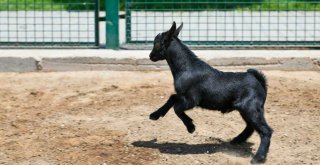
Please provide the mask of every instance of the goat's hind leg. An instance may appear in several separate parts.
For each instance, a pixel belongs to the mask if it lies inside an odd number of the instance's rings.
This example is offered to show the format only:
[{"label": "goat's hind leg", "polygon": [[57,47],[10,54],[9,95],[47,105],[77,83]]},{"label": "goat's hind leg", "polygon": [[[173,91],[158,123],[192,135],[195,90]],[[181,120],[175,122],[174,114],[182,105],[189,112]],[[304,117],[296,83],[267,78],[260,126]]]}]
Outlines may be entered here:
[{"label": "goat's hind leg", "polygon": [[248,122],[248,124],[252,126],[259,134],[261,141],[257,152],[251,161],[251,163],[261,163],[265,161],[269,149],[271,136],[272,136],[272,130],[268,125],[265,120],[263,113],[263,108],[256,107],[252,107],[242,112],[246,121]]},{"label": "goat's hind leg", "polygon": [[149,118],[152,120],[157,120],[161,117],[164,117],[166,114],[170,109],[174,105],[176,97],[176,94],[171,95],[170,97],[165,104],[156,111],[150,114]]},{"label": "goat's hind leg", "polygon": [[244,142],[253,134],[254,130],[254,129],[250,124],[249,125],[247,121],[246,124],[247,124],[245,129],[236,137],[229,143],[234,144],[240,144]]},{"label": "goat's hind leg", "polygon": [[261,141],[260,145],[259,146],[258,150],[256,154],[251,161],[251,163],[257,163],[264,162],[267,156],[267,154],[269,150],[270,142],[273,130],[272,132],[272,130],[268,125],[265,120],[263,116],[262,115],[261,121],[256,123],[254,127],[256,127],[255,128],[259,134]]},{"label": "goat's hind leg", "polygon": [[188,110],[196,106],[196,102],[192,99],[188,98],[184,96],[180,96],[176,101],[175,105],[174,106],[174,110],[176,114],[182,121],[187,128],[187,129],[189,133],[193,133],[195,130],[195,125],[193,124],[193,120],[187,115],[186,115],[184,111]]}]

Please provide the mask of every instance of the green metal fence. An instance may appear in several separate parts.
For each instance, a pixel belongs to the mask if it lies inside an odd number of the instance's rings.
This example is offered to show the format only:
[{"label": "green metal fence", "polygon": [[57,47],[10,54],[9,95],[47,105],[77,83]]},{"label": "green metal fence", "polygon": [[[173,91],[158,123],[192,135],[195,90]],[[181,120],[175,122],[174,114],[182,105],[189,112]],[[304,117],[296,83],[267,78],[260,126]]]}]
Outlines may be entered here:
[{"label": "green metal fence", "polygon": [[184,28],[180,36],[184,42],[191,45],[214,46],[286,46],[320,47],[320,0],[213,0],[126,0],[126,39],[127,43],[141,44],[142,43],[151,43],[155,35],[170,28],[172,21],[180,22],[184,22]]},{"label": "green metal fence", "polygon": [[52,47],[97,47],[99,44],[99,0],[0,0],[0,47],[8,47],[12,46],[17,47],[31,46]]}]

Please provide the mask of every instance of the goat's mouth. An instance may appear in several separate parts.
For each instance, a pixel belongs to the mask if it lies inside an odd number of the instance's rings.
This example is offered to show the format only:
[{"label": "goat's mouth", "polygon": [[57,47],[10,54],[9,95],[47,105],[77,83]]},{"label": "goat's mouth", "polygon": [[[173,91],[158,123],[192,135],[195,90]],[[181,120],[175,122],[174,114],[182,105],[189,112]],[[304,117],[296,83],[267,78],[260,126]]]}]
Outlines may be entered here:
[{"label": "goat's mouth", "polygon": [[154,62],[158,61],[156,60],[158,59],[154,57],[150,57],[150,60]]}]

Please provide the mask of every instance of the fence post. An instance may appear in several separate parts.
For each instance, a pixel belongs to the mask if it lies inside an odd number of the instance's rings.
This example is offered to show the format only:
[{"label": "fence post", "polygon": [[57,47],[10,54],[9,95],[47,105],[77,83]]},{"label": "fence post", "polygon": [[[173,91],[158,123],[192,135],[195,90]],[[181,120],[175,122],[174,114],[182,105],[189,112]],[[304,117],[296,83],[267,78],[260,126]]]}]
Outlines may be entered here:
[{"label": "fence post", "polygon": [[99,38],[100,34],[100,32],[99,25],[100,27],[99,21],[100,5],[100,0],[96,0],[95,3],[96,1],[95,16],[95,42],[96,46],[98,46],[99,48],[100,44],[100,36]]},{"label": "fence post", "polygon": [[119,0],[105,0],[106,14],[106,48],[113,49],[118,49],[119,47],[119,15],[118,17],[119,9]]}]

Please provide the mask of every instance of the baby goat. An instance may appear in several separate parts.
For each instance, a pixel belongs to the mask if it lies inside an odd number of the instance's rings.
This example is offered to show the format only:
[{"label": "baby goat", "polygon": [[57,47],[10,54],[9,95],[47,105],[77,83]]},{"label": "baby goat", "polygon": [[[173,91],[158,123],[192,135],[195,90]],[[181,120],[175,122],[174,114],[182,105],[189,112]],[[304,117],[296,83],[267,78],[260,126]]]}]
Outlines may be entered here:
[{"label": "baby goat", "polygon": [[181,31],[183,24],[177,30],[175,21],[169,31],[158,34],[154,40],[154,46],[149,58],[153,61],[166,60],[171,70],[174,80],[174,86],[176,94],[171,95],[167,102],[161,108],[149,115],[151,120],[156,120],[164,116],[172,106],[176,114],[182,121],[190,134],[195,131],[195,126],[192,121],[193,121],[184,111],[189,110],[197,106],[212,110],[218,110],[224,113],[230,112],[234,110],[238,110],[243,119],[246,123],[246,128],[236,137],[230,142],[233,144],[238,144],[246,141],[252,134],[255,130],[260,134],[261,142],[258,151],[251,161],[251,163],[260,163],[265,161],[269,147],[272,134],[272,130],[268,125],[264,117],[264,106],[267,94],[267,86],[265,76],[261,73],[254,69],[250,69],[245,72],[234,73],[230,72],[223,72],[213,68],[203,61],[198,58],[191,50],[178,39],[179,32]]}]

